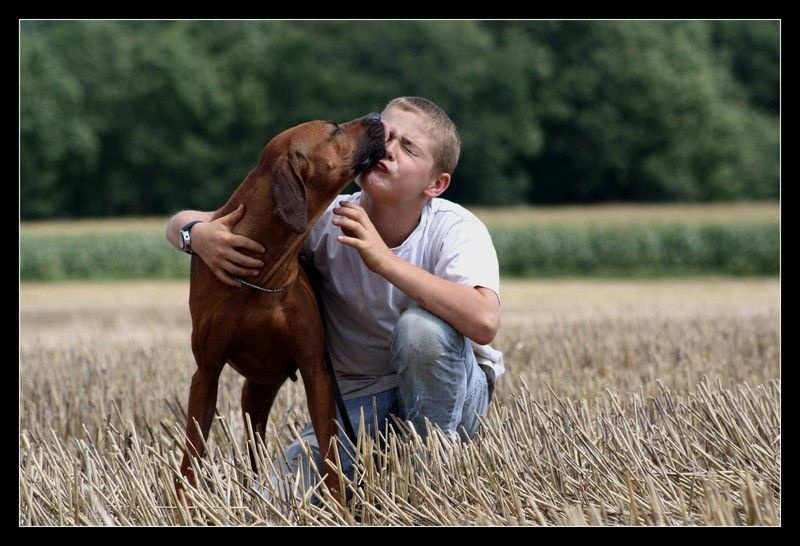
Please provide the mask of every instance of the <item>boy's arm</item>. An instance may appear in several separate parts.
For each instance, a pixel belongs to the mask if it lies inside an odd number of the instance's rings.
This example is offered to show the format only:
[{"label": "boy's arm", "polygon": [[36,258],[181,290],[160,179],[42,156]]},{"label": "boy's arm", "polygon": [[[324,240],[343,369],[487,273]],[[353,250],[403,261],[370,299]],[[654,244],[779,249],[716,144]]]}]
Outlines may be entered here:
[{"label": "boy's arm", "polygon": [[390,255],[375,272],[382,276],[400,289],[424,308],[447,322],[463,335],[481,345],[489,344],[494,338],[499,328],[500,314],[500,306],[498,298],[493,290],[483,287],[473,287],[440,278],[404,260],[389,252]]},{"label": "boy's arm", "polygon": [[231,229],[244,215],[244,205],[240,205],[236,210],[213,221],[214,212],[187,210],[176,213],[168,222],[165,235],[167,239],[175,248],[179,250],[179,230],[187,223],[194,220],[201,221],[191,229],[191,250],[200,257],[223,283],[233,287],[242,287],[241,283],[230,278],[228,274],[239,276],[257,276],[260,268],[264,266],[263,261],[248,256],[240,252],[238,248],[244,248],[254,252],[263,254],[265,250],[262,245],[246,237],[232,233]]},{"label": "boy's arm", "polygon": [[395,285],[425,309],[446,321],[460,333],[481,345],[490,343],[499,329],[500,315],[499,299],[493,290],[479,286],[473,287],[440,278],[398,257],[387,247],[362,208],[350,205],[342,207],[339,217],[334,219],[334,224],[341,226],[354,236],[340,235],[338,241],[358,250],[366,266]]},{"label": "boy's arm", "polygon": [[166,227],[165,235],[170,244],[177,249],[180,249],[179,240],[179,231],[186,223],[196,220],[203,222],[210,222],[213,216],[213,212],[208,212],[192,210],[184,210],[177,213],[170,218]]}]

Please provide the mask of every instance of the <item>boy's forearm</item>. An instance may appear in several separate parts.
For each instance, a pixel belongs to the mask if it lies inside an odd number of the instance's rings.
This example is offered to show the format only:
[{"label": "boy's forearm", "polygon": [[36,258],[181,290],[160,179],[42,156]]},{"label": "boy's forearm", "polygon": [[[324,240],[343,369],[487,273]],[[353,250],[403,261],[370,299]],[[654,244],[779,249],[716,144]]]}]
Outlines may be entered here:
[{"label": "boy's forearm", "polygon": [[499,327],[500,306],[496,294],[488,288],[472,287],[440,278],[394,255],[377,273],[399,288],[426,310],[442,318],[463,335],[480,344],[488,344],[495,336]]}]

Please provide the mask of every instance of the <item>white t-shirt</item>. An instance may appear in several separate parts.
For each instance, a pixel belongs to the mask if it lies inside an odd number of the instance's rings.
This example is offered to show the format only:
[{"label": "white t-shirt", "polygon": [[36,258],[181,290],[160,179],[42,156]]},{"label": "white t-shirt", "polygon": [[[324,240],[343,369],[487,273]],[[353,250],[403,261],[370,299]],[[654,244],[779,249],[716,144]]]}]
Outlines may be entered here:
[{"label": "white t-shirt", "polygon": [[[399,382],[390,361],[390,338],[400,315],[416,302],[385,279],[367,268],[356,250],[336,241],[342,229],[332,224],[333,210],[342,200],[359,203],[361,193],[338,196],[311,230],[305,242],[303,253],[314,265],[319,274],[329,351],[343,397],[348,399],[377,393],[396,387]],[[459,205],[443,199],[433,198],[423,209],[419,224],[401,245],[391,250],[399,257],[439,277],[468,286],[481,286],[492,290],[499,296],[499,268],[495,250],[487,229],[476,216]],[[479,363],[492,365],[498,378],[504,371],[503,354],[487,345],[481,346],[471,342]]]}]

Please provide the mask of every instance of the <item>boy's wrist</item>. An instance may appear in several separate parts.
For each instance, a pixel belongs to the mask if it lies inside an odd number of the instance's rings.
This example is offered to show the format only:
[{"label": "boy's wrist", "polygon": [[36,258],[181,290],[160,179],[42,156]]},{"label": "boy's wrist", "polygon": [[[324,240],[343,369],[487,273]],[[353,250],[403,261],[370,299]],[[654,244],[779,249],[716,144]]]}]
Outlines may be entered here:
[{"label": "boy's wrist", "polygon": [[192,247],[191,231],[196,224],[201,223],[201,220],[193,220],[185,224],[179,229],[178,240],[178,245],[179,249],[188,254],[193,254]]},{"label": "boy's wrist", "polygon": [[400,258],[389,250],[384,258],[378,262],[373,270],[375,273],[385,278],[391,282],[391,278]]}]

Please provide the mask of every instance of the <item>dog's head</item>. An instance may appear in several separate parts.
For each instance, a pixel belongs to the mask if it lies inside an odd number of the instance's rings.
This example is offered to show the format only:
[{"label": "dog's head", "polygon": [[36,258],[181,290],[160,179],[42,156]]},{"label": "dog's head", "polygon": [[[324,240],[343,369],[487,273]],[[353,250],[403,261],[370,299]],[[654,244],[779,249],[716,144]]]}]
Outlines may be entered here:
[{"label": "dog's head", "polygon": [[262,155],[260,165],[265,171],[270,181],[273,210],[278,218],[293,232],[302,233],[306,230],[309,220],[330,203],[340,191],[362,171],[370,167],[384,156],[388,130],[378,114],[374,113],[367,116],[342,124],[329,121],[312,121],[295,126],[279,134],[268,143]]}]

